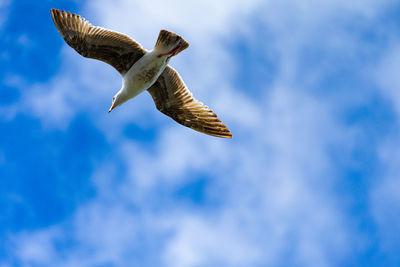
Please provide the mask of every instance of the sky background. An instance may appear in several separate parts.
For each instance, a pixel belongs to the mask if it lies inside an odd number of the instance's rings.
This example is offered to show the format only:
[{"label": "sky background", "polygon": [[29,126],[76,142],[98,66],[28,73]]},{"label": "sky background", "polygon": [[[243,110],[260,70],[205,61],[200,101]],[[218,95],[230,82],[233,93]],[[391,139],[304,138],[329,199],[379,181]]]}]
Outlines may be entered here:
[{"label": "sky background", "polygon": [[[400,1],[391,0],[271,0],[135,1],[129,0],[61,1],[0,0],[0,267],[23,266],[386,266],[400,266]],[[191,46],[169,62],[178,70],[195,97],[212,108],[232,131],[234,138],[229,140],[204,135],[182,126],[157,111],[149,94],[145,92],[108,114],[112,98],[121,86],[120,74],[103,62],[83,58],[65,43],[53,25],[50,8],[64,9],[81,15],[94,24],[128,34],[148,49],[152,49],[161,28],[181,34]]]}]

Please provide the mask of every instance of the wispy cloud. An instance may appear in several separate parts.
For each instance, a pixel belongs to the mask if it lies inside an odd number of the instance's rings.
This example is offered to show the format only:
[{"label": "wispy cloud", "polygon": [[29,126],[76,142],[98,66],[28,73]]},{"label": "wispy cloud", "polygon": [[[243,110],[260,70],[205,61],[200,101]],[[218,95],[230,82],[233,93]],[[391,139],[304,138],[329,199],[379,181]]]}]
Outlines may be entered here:
[{"label": "wispy cloud", "polygon": [[[104,264],[131,266],[133,262],[140,265],[193,266],[274,266],[281,265],[324,266],[340,265],[363,240],[364,235],[358,231],[353,217],[348,214],[346,203],[335,189],[345,179],[337,168],[339,164],[331,152],[339,148],[342,155],[350,154],[356,141],[351,128],[341,120],[338,110],[353,104],[352,100],[341,104],[337,93],[321,93],[333,70],[343,66],[331,66],[339,51],[353,51],[362,46],[363,41],[352,37],[353,29],[349,29],[355,19],[374,21],[389,5],[390,1],[303,1],[255,1],[206,1],[195,3],[180,1],[143,1],[89,2],[81,13],[93,23],[131,34],[147,48],[151,48],[160,28],[167,28],[179,32],[191,43],[191,47],[172,61],[196,96],[214,109],[231,128],[235,136],[231,142],[201,135],[174,123],[156,111],[149,95],[141,95],[110,116],[104,115],[119,82],[118,74],[103,64],[81,58],[67,46],[62,50],[64,61],[59,73],[48,83],[33,85],[17,105],[17,110],[37,116],[46,125],[63,126],[79,113],[88,114],[113,147],[112,159],[97,163],[98,167],[92,178],[97,194],[94,199],[81,205],[71,217],[52,227],[16,234],[8,243],[20,263],[54,266],[89,266]],[[264,56],[262,72],[275,71],[276,75],[269,80],[247,81],[248,87],[238,86],[236,78],[253,67],[247,60]],[[124,134],[124,126],[133,122],[158,129],[155,140],[150,144],[132,140]],[[177,191],[198,180],[207,180],[201,205],[188,198],[177,197]],[[378,186],[378,206],[389,201],[381,195],[388,196],[395,204],[394,192],[388,194],[386,189],[398,184],[396,177]],[[245,60],[237,59],[242,50],[233,47],[242,38],[246,38],[245,49],[251,55]],[[52,106],[53,114],[46,113],[45,106]],[[309,67],[312,60],[318,61],[318,67]],[[377,208],[377,218],[385,218]],[[387,92],[395,94],[395,90],[388,88]]]},{"label": "wispy cloud", "polygon": [[[395,123],[390,129],[383,138],[380,138],[377,149],[378,158],[380,166],[378,176],[371,184],[370,197],[371,213],[377,225],[379,235],[380,247],[381,251],[390,251],[396,248],[400,240],[400,228],[396,223],[400,218],[400,200],[398,190],[400,184],[399,167],[400,165],[398,148],[400,144],[399,134],[400,124],[400,104],[399,100],[400,84],[399,76],[396,71],[400,66],[399,62],[400,56],[400,43],[398,39],[393,36],[389,36],[393,39],[391,44],[387,49],[377,66],[373,72],[376,83],[386,101],[388,108],[394,111],[391,118]],[[398,261],[400,258],[396,257]]]}]

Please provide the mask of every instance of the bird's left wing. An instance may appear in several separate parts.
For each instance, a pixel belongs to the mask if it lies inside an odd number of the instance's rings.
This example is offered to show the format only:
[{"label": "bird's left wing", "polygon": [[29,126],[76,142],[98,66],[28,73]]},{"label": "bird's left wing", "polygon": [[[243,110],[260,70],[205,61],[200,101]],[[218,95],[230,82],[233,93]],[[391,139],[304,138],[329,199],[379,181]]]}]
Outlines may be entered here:
[{"label": "bird's left wing", "polygon": [[91,25],[88,21],[78,15],[56,9],[52,9],[51,12],[54,23],[59,32],[66,42],[80,54],[85,57],[96,59],[100,60],[109,64],[118,70],[122,74],[126,73],[135,62],[143,56],[146,52],[141,45],[126,35],[113,31]]},{"label": "bird's left wing", "polygon": [[186,86],[177,72],[172,67],[167,66],[156,82],[148,89],[155,103],[158,110],[170,117],[179,123],[195,130],[209,135],[226,138],[232,138],[232,135],[227,127],[218,119],[216,114],[210,109],[194,98]]}]

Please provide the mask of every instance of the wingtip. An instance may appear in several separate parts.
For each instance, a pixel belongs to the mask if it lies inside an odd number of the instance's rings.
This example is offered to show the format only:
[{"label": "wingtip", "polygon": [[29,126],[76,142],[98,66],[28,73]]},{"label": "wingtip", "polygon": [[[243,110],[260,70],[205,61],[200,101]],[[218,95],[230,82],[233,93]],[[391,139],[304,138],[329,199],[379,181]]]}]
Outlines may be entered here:
[{"label": "wingtip", "polygon": [[223,131],[217,132],[209,132],[203,131],[203,133],[216,137],[230,139],[234,138],[233,137],[232,133],[228,130],[230,129],[225,128]]},{"label": "wingtip", "polygon": [[219,132],[219,136],[223,138],[232,139],[233,137],[233,136],[229,129],[224,125],[224,128],[220,134]]},{"label": "wingtip", "polygon": [[60,9],[53,8],[50,10],[52,14],[59,14],[63,11],[58,10]]},{"label": "wingtip", "polygon": [[233,135],[229,132],[228,134],[221,136],[220,137],[228,139],[232,139],[233,137]]}]

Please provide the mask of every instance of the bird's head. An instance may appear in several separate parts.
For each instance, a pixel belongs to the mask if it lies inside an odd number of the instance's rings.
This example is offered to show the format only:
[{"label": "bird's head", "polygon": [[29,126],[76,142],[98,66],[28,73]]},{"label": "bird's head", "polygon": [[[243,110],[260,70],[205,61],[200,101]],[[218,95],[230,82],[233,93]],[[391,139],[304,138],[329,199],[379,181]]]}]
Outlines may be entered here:
[{"label": "bird's head", "polygon": [[122,104],[128,100],[125,95],[125,94],[120,91],[113,97],[112,102],[112,104],[108,112],[111,112],[113,109]]}]

